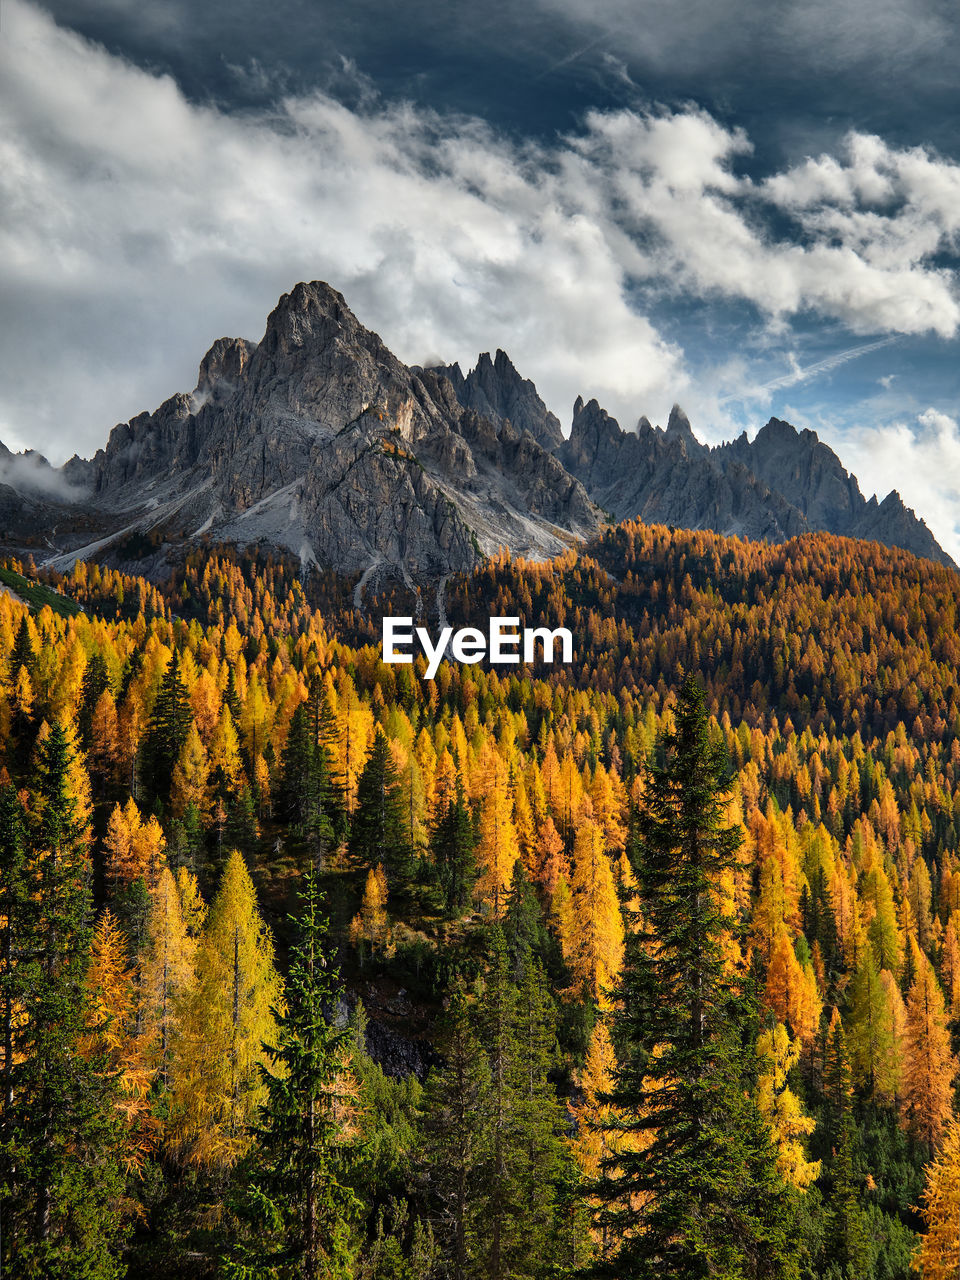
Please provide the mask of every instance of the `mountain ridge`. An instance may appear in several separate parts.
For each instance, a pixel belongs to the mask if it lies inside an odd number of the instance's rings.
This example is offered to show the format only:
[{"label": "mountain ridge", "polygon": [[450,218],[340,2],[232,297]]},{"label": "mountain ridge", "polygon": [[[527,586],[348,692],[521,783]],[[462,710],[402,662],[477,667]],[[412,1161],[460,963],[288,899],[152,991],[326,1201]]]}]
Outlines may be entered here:
[{"label": "mountain ridge", "polygon": [[633,519],[779,542],[816,529],[895,545],[956,567],[895,490],[882,501],[864,499],[856,479],[815,433],[772,417],[751,442],[746,435],[712,448],[697,441],[686,413],[675,404],[664,430],[641,417],[634,432],[625,431],[596,401],[577,397],[570,436],[564,439],[559,420],[503,350],[481,354],[474,368],[406,366],[353,314],[342,295],[323,281],[297,284],[270,312],[261,341],[223,337],[214,342],[200,361],[196,386],[117,426],[91,459],[72,458],[58,470],[33,453],[14,455],[0,445],[0,541],[40,547],[52,568],[68,568],[76,559],[106,555],[122,561],[129,538],[143,534],[172,550],[211,540],[274,545],[311,564],[363,575],[395,574],[411,585],[463,570],[503,547],[529,559],[544,559],[600,530],[605,520]]}]

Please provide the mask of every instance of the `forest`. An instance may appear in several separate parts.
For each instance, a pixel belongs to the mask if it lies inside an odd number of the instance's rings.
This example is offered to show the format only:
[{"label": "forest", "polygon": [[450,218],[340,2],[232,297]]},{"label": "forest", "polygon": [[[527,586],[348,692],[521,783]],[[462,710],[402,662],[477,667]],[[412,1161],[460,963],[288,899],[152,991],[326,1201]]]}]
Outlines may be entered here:
[{"label": "forest", "polygon": [[399,583],[361,602],[355,582],[252,550],[211,545],[191,552],[162,583],[82,561],[66,576],[9,559],[0,575],[0,1057],[0,1274],[21,1277],[356,1277],[365,1280],[533,1280],[575,1276],[939,1280],[960,1270],[960,646],[957,574],[907,553],[817,533],[777,546],[628,522],[545,565],[499,556],[445,586],[445,620],[484,629],[493,614],[572,631],[573,663],[511,667],[446,663],[427,681],[423,656],[402,667],[381,662],[380,617],[433,608]]}]

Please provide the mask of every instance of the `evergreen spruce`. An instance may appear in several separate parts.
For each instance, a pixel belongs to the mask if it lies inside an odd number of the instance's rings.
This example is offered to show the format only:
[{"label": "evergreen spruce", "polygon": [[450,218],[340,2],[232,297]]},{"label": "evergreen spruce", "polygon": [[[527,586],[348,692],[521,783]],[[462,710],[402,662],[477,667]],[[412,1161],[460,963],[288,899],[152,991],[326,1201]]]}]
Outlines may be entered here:
[{"label": "evergreen spruce", "polygon": [[32,671],[36,658],[29,633],[28,613],[24,610],[17,632],[9,663],[10,676],[14,677],[22,666],[29,672]]},{"label": "evergreen spruce", "polygon": [[729,973],[722,943],[736,924],[723,913],[718,892],[721,876],[732,867],[740,839],[737,831],[724,825],[722,804],[726,770],[724,749],[710,744],[703,694],[689,676],[678,693],[674,732],[662,734],[647,772],[642,808],[636,816],[632,853],[642,913],[629,934],[613,1020],[618,1059],[606,1128],[618,1150],[602,1162],[605,1173],[593,1191],[599,1203],[597,1223],[618,1244],[597,1271],[623,1279],[663,1275],[675,1280],[797,1275],[791,1248],[793,1216],[790,1194],[779,1179],[771,1135],[749,1093],[752,1052],[749,1036],[755,1022],[754,1000],[743,979]]},{"label": "evergreen spruce", "polygon": [[388,741],[382,730],[378,728],[371,753],[360,776],[357,792],[357,807],[353,817],[349,849],[364,865],[371,866],[382,863],[392,886],[403,886],[409,878],[412,851],[409,842],[406,799],[392,758]]},{"label": "evergreen spruce", "polygon": [[40,744],[30,805],[31,826],[25,827],[18,797],[8,788],[0,798],[0,854],[6,922],[0,971],[5,1014],[11,999],[17,1012],[11,1021],[5,1018],[2,1112],[0,1116],[0,1208],[3,1230],[0,1252],[3,1273],[23,1277],[56,1277],[105,1280],[123,1273],[117,1256],[124,1232],[121,1211],[123,1180],[120,1159],[122,1133],[111,1090],[100,1063],[79,1051],[87,1026],[87,993],[84,981],[89,959],[92,914],[88,872],[87,831],[70,783],[75,763],[68,733],[57,724]]},{"label": "evergreen spruce", "polygon": [[473,1027],[465,990],[458,985],[451,995],[438,1046],[443,1056],[443,1066],[429,1075],[423,1098],[423,1135],[420,1153],[420,1167],[433,1231],[447,1261],[449,1280],[464,1280],[479,1274],[485,1230],[484,1195],[486,1188],[484,1165],[490,1091],[489,1063]]},{"label": "evergreen spruce", "polygon": [[846,1280],[858,1280],[867,1273],[869,1254],[864,1211],[859,1199],[854,1157],[856,1134],[852,1108],[851,1070],[844,1030],[840,1018],[836,1015],[828,1030],[824,1058],[824,1085],[832,1157],[829,1168],[830,1191],[827,1197],[827,1227],[823,1260],[831,1267],[832,1273]]},{"label": "evergreen spruce", "polygon": [[143,770],[141,775],[147,795],[164,803],[169,799],[173,770],[181,754],[192,718],[190,706],[179,672],[179,654],[176,650],[165,671],[154,706],[149,726],[142,745]]},{"label": "evergreen spruce", "polygon": [[503,924],[503,930],[515,980],[522,984],[526,970],[534,960],[542,960],[549,946],[549,936],[543,920],[543,914],[536,893],[524,868],[522,861],[518,860],[514,866]]},{"label": "evergreen spruce", "polygon": [[312,702],[299,704],[292,717],[287,739],[281,756],[278,816],[292,825],[297,833],[308,840],[316,855],[322,857],[334,842],[342,808],[332,771],[330,750],[321,736],[319,710]]},{"label": "evergreen spruce", "polygon": [[91,657],[84,672],[81,687],[78,726],[82,745],[87,752],[91,745],[91,732],[94,714],[99,698],[109,687],[109,673],[102,655],[98,649]]},{"label": "evergreen spruce", "polygon": [[347,1179],[348,1147],[344,1116],[354,1101],[344,1063],[350,1031],[330,1023],[342,994],[338,974],[325,950],[326,923],[320,915],[320,896],[313,871],[304,878],[299,919],[293,921],[297,933],[286,986],[286,1011],[275,1010],[278,1037],[268,1065],[260,1068],[267,1093],[255,1127],[253,1151],[247,1164],[242,1213],[250,1225],[248,1236],[229,1265],[228,1274],[238,1277],[332,1279],[353,1276],[357,1249],[356,1222],[361,1206]]},{"label": "evergreen spruce", "polygon": [[430,835],[430,850],[447,911],[451,914],[461,913],[469,906],[476,877],[475,845],[476,837],[469,807],[464,794],[462,780],[458,772],[454,793],[443,797],[437,805]]}]

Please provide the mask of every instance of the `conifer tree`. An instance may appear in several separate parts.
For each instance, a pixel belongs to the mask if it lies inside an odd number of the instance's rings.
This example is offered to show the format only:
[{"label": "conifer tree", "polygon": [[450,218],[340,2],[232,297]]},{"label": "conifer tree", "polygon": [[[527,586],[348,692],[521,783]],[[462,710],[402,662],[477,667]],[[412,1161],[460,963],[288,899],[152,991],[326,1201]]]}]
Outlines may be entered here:
[{"label": "conifer tree", "polygon": [[109,689],[109,673],[101,651],[96,650],[88,662],[82,678],[78,723],[81,743],[85,750],[89,751],[92,744],[92,728],[95,710],[102,694]]},{"label": "conifer tree", "polygon": [[932,967],[920,952],[918,969],[907,999],[904,1044],[904,1065],[902,1079],[903,1107],[908,1129],[918,1138],[931,1145],[937,1144],[952,1113],[952,1084],[957,1072],[957,1062],[951,1051],[944,999]]},{"label": "conifer tree", "polygon": [[321,854],[332,844],[339,810],[332,771],[330,750],[323,736],[324,721],[314,693],[309,703],[301,703],[294,711],[281,759],[278,807],[280,815],[315,842]]},{"label": "conifer tree", "polygon": [[231,852],[197,952],[195,989],[184,1016],[182,1033],[170,1075],[171,1105],[171,1135],[175,1149],[185,1163],[229,1168],[250,1144],[249,1127],[266,1094],[259,1067],[265,1062],[264,1044],[275,1043],[274,1011],[282,1004],[281,983],[274,967],[272,939],[259,914],[253,885],[240,853]]},{"label": "conifer tree", "polygon": [[513,1077],[518,1052],[513,1036],[515,990],[510,981],[505,941],[500,927],[495,924],[484,981],[480,1019],[480,1030],[490,1069],[490,1085],[485,1158],[483,1218],[486,1230],[484,1243],[485,1273],[489,1280],[505,1280],[512,1272],[511,1260],[519,1243],[520,1191],[513,1159],[515,1132]]},{"label": "conifer tree", "polygon": [[565,1118],[549,1075],[558,1058],[555,1028],[556,1014],[541,967],[532,954],[526,955],[515,998],[513,1035],[516,1051],[513,1080],[515,1118],[513,1158],[518,1196],[519,1232],[511,1261],[512,1275],[540,1275],[549,1261],[561,1262],[561,1248],[559,1215],[561,1190],[569,1159],[561,1139]]},{"label": "conifer tree", "polygon": [[530,960],[542,960],[548,945],[548,937],[539,903],[527,875],[522,861],[518,860],[515,865],[507,900],[503,928],[515,982],[520,982]]},{"label": "conifer tree", "polygon": [[452,794],[438,795],[430,835],[430,850],[447,911],[453,914],[464,911],[469,905],[476,876],[475,853],[476,838],[469,808],[464,792],[461,775],[458,770]]},{"label": "conifer tree", "polygon": [[423,1097],[422,1143],[419,1162],[428,1200],[428,1213],[437,1239],[448,1261],[450,1280],[464,1280],[477,1275],[482,1264],[482,1244],[485,1229],[484,1212],[486,1128],[489,1114],[490,1066],[472,1024],[465,989],[457,985],[450,996],[439,1043],[444,1065],[429,1075]]},{"label": "conifer tree", "polygon": [[505,906],[507,891],[519,853],[518,837],[512,819],[512,803],[509,791],[506,766],[498,753],[491,746],[485,754],[484,784],[477,855],[479,875],[476,891],[492,904],[495,918],[500,920]]},{"label": "conifer tree", "polygon": [[757,1090],[758,1106],[772,1133],[778,1150],[778,1166],[782,1178],[787,1184],[804,1189],[817,1179],[821,1168],[820,1162],[806,1160],[802,1139],[812,1133],[815,1126],[813,1118],[804,1114],[799,1099],[789,1086],[788,1075],[799,1059],[800,1049],[799,1039],[792,1042],[783,1023],[777,1023],[772,1029],[763,1031],[758,1039],[756,1049],[761,1066]]},{"label": "conifer tree", "polygon": [[383,863],[389,883],[401,886],[409,875],[411,854],[407,829],[405,800],[387,738],[378,727],[371,752],[358,781],[356,810],[353,815],[350,842],[350,851],[368,866]]},{"label": "conifer tree", "polygon": [[0,1120],[0,1212],[3,1216],[2,1259],[11,1276],[107,1279],[122,1274],[117,1254],[124,1230],[121,1208],[123,1132],[104,1065],[81,1054],[90,1000],[84,980],[89,959],[91,938],[87,805],[71,733],[59,723],[45,734],[37,750],[35,786],[30,798],[28,831],[17,809],[20,801],[8,790],[0,807],[0,857],[12,873],[5,905],[14,930],[5,934],[4,995],[12,994],[16,1012],[5,1048],[3,1110]]},{"label": "conifer tree", "polygon": [[200,815],[205,814],[208,807],[206,797],[208,768],[207,753],[204,747],[195,722],[191,719],[181,751],[171,776],[171,806],[174,814],[181,818],[192,805]]},{"label": "conifer tree", "polygon": [[377,951],[389,942],[389,926],[386,906],[388,894],[386,879],[382,866],[378,866],[368,871],[360,912],[354,917],[350,927],[351,940],[356,945],[363,941],[369,943],[372,951]]},{"label": "conifer tree", "polygon": [[98,1067],[114,1082],[115,1108],[122,1119],[126,1134],[123,1151],[123,1163],[128,1170],[140,1170],[155,1145],[158,1125],[150,1110],[150,1091],[155,1073],[147,1037],[138,1034],[138,1023],[141,1017],[135,971],[128,965],[126,942],[123,931],[108,909],[101,916],[94,931],[86,982],[89,995],[88,1030],[81,1043],[86,1056],[97,1061]]},{"label": "conifer tree", "polygon": [[580,825],[575,841],[573,875],[571,886],[575,923],[574,948],[570,956],[565,956],[578,980],[593,999],[603,1001],[610,985],[618,976],[623,955],[624,933],[622,917],[610,861],[604,849],[602,830],[589,819]]},{"label": "conifer tree", "polygon": [[848,1045],[851,1065],[855,1081],[864,1087],[870,1097],[882,1102],[891,1102],[894,1092],[890,1069],[894,1056],[894,1032],[890,1007],[876,964],[872,948],[866,948],[851,986]]},{"label": "conifer tree", "polygon": [[830,1179],[829,1209],[824,1252],[829,1261],[836,1263],[844,1280],[857,1280],[866,1273],[869,1254],[864,1213],[859,1199],[854,1157],[855,1134],[852,1107],[851,1075],[844,1028],[835,1009],[827,1034],[824,1058],[824,1087],[828,1108],[828,1119],[832,1156],[829,1169]]},{"label": "conifer tree", "polygon": [[189,727],[192,722],[192,712],[180,675],[179,651],[175,649],[163,676],[154,706],[149,726],[142,746],[143,762],[142,778],[148,794],[165,802],[169,797],[173,772],[187,738]]},{"label": "conifer tree", "polygon": [[195,978],[196,939],[190,935],[181,904],[181,897],[172,873],[165,866],[151,895],[151,904],[147,922],[147,939],[141,974],[144,1032],[150,1046],[150,1055],[164,1087],[168,1081],[172,1054]]},{"label": "conifer tree", "polygon": [[597,1225],[620,1241],[612,1256],[598,1270],[624,1279],[662,1273],[672,1277],[797,1275],[797,1265],[790,1246],[793,1224],[792,1201],[778,1174],[771,1135],[746,1087],[748,1075],[747,1036],[755,1018],[755,1005],[743,982],[726,971],[723,936],[735,926],[718,904],[720,877],[734,865],[741,833],[723,824],[724,750],[710,743],[703,695],[692,677],[686,677],[677,700],[674,731],[663,734],[648,769],[642,807],[636,818],[633,854],[643,915],[630,933],[613,1021],[618,1057],[607,1122],[613,1140],[644,1132],[650,1143],[642,1153],[626,1145],[604,1161],[605,1175],[594,1190],[601,1205]]},{"label": "conifer tree", "polygon": [[927,1231],[920,1237],[911,1265],[926,1280],[955,1280],[960,1272],[960,1132],[960,1120],[954,1120],[948,1125],[935,1159],[928,1168],[921,1209]]},{"label": "conifer tree", "polygon": [[320,914],[320,896],[312,869],[303,880],[300,916],[292,922],[296,931],[287,981],[285,1008],[275,1008],[276,1031],[268,1062],[260,1066],[265,1095],[254,1123],[252,1152],[243,1171],[246,1182],[241,1211],[250,1228],[227,1274],[310,1280],[352,1278],[358,1245],[356,1225],[361,1205],[348,1179],[350,1146],[343,1115],[356,1107],[356,1086],[348,1066],[349,1027],[338,1028],[331,1022],[342,993],[337,969],[331,965],[325,944],[326,924]]}]

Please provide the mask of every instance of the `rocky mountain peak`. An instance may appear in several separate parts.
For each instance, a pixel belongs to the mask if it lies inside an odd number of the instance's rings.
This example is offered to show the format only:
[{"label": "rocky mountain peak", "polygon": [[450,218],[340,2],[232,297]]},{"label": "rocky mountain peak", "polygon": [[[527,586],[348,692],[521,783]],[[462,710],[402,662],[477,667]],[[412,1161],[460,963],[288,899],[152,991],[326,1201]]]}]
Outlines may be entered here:
[{"label": "rocky mountain peak", "polygon": [[679,436],[688,441],[696,443],[688,416],[676,402],[671,409],[666,429],[667,435]]},{"label": "rocky mountain peak", "polygon": [[217,340],[211,347],[202,360],[199,368],[197,384],[194,394],[196,400],[201,403],[215,395],[220,395],[234,390],[241,379],[256,348],[256,344],[245,339],[224,337]]},{"label": "rocky mountain peak", "polygon": [[[96,528],[100,536],[88,547],[68,543],[58,561],[65,565],[95,549],[99,556],[130,530],[176,531],[170,545],[189,544],[202,534],[239,543],[263,542],[291,550],[306,564],[317,563],[350,573],[397,574],[410,584],[474,565],[478,556],[505,546],[531,559],[553,555],[576,536],[588,536],[600,526],[600,514],[581,485],[533,434],[552,436],[553,417],[502,351],[482,359],[467,380],[456,366],[439,374],[405,366],[353,313],[340,293],[323,282],[301,283],[278,300],[258,345],[242,339],[218,339],[201,361],[197,388],[116,427],[94,459],[70,463],[70,478],[89,487],[93,510],[77,511],[78,533]],[[465,407],[456,394],[466,383],[490,412]]]},{"label": "rocky mountain peak", "polygon": [[521,377],[506,352],[499,348],[492,359],[489,352],[481,353],[474,369],[464,376],[458,364],[436,367],[433,372],[447,377],[451,382],[460,403],[499,426],[508,420],[518,432],[528,431],[545,449],[555,450],[563,440],[560,423],[540,397],[533,382]]}]

